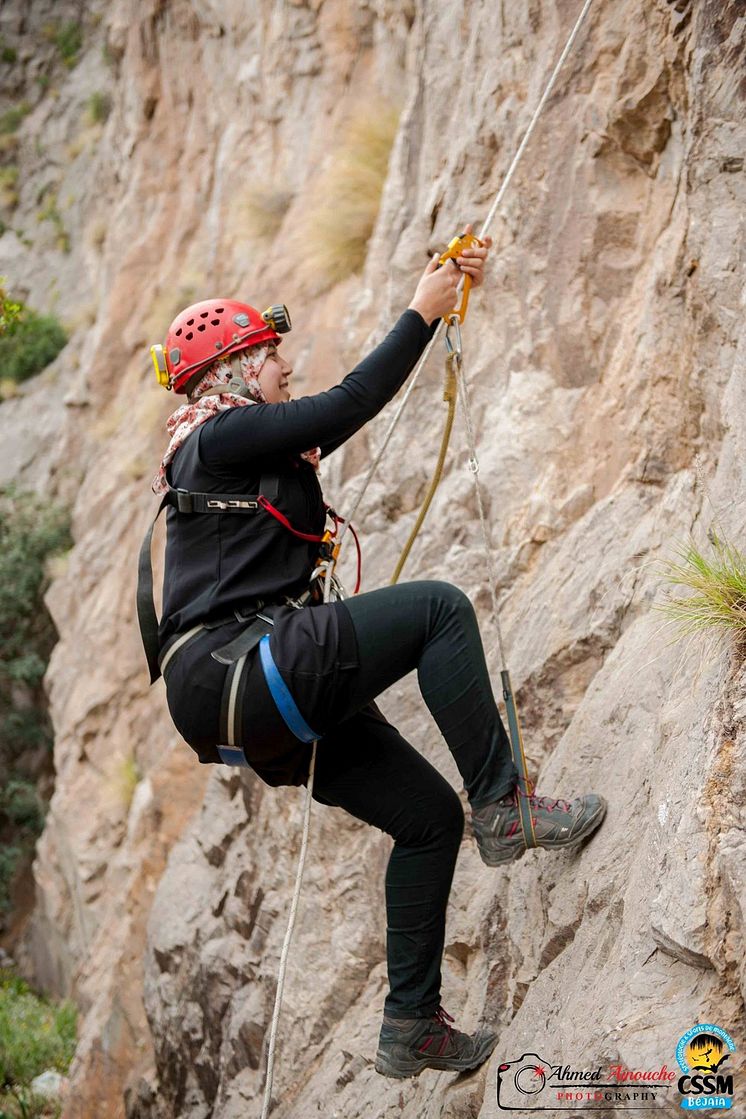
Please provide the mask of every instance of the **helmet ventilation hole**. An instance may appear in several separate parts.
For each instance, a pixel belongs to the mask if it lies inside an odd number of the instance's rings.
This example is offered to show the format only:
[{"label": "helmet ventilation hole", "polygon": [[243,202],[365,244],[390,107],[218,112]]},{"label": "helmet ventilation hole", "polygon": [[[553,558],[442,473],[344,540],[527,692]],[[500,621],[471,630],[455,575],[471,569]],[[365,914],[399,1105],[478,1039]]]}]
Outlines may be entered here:
[{"label": "helmet ventilation hole", "polygon": [[198,331],[200,332],[204,332],[207,326],[203,323],[198,326]]},{"label": "helmet ventilation hole", "polygon": [[193,318],[189,320],[188,320],[186,325],[188,326],[192,326],[194,324],[194,320]]},{"label": "helmet ventilation hole", "polygon": [[218,319],[215,319],[211,320],[211,325],[214,326],[219,326],[220,324],[220,320]]},{"label": "helmet ventilation hole", "polygon": [[175,331],[176,336],[179,337],[180,337],[182,333],[182,329],[181,327]]},{"label": "helmet ventilation hole", "polygon": [[192,333],[191,331],[187,333],[185,337],[187,341],[191,341],[193,338],[193,331]]},{"label": "helmet ventilation hole", "polygon": [[215,314],[221,314],[224,312],[224,308],[220,307],[215,309]]}]

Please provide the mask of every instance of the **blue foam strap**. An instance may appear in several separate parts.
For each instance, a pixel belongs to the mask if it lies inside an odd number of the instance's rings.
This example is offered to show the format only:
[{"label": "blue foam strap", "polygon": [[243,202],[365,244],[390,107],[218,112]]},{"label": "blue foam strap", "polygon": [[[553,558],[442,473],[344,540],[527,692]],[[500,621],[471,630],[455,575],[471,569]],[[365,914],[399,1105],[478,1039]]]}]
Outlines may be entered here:
[{"label": "blue foam strap", "polygon": [[292,696],[275,663],[270,650],[270,635],[264,635],[259,644],[260,658],[266,681],[273,699],[282,718],[292,733],[302,741],[309,743],[321,737],[311,729],[303,718]]},{"label": "blue foam strap", "polygon": [[230,766],[241,766],[250,768],[242,749],[225,746],[218,746],[217,749],[223,763]]}]

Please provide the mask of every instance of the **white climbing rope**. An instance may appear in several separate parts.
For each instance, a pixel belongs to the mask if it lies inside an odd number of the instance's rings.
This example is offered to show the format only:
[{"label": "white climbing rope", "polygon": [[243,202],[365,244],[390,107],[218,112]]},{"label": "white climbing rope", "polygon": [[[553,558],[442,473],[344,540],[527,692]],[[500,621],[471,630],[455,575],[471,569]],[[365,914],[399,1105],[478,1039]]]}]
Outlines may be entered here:
[{"label": "white climbing rope", "polygon": [[[295,923],[307,853],[317,742],[313,742],[304,810],[302,840],[294,891],[280,959],[276,992],[268,1045],[267,1070],[261,1119],[267,1119],[270,1112],[276,1042],[288,956]],[[510,182],[563,66],[572,48],[593,0],[586,0],[510,165],[479,235],[480,239],[485,236],[506,193]],[[474,477],[492,600],[493,611],[502,663],[505,664],[495,586],[496,582],[489,536],[478,475],[479,465],[465,382],[459,369],[458,384],[466,426],[470,457],[469,464]],[[420,373],[443,326],[442,318],[410,379],[407,389],[385,434],[384,439],[342,526],[338,540],[340,544],[383,457],[391,437],[410,398]],[[324,601],[329,602],[332,582],[332,565],[328,564],[324,582]]]},{"label": "white climbing rope", "polygon": [[[593,0],[586,0],[556,64],[498,191],[491,208],[479,234],[480,240],[486,235],[508,188],[542,112],[553,90],[560,72],[573,47]],[[443,325],[442,318],[437,328],[411,376],[405,393],[389,425],[377,454],[371,464],[342,527],[338,538],[341,543],[352,519],[356,514],[363,497],[384,455],[394,431],[415,387],[417,381]]]},{"label": "white climbing rope", "polygon": [[274,1067],[274,1056],[287,963],[300,894],[307,850],[317,742],[313,741],[304,811],[302,840],[295,886],[285,936],[281,953],[276,992],[268,1046],[267,1069],[265,1088],[261,1119],[267,1119],[270,1109]]}]

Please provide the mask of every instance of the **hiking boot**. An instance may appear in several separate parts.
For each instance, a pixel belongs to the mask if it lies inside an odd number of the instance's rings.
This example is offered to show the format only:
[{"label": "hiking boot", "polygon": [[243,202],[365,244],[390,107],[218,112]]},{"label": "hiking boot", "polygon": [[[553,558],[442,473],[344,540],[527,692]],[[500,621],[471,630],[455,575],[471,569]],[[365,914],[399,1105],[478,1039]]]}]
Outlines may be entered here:
[{"label": "hiking boot", "polygon": [[417,1077],[424,1069],[459,1072],[476,1068],[488,1058],[495,1046],[498,1034],[479,1029],[474,1035],[468,1035],[452,1028],[453,1018],[439,1006],[431,1018],[397,1019],[384,1015],[375,1063],[376,1070],[382,1075],[395,1078]]},{"label": "hiking boot", "polygon": [[[530,805],[535,835],[540,847],[550,849],[569,847],[581,842],[591,835],[602,822],[607,808],[604,798],[596,794],[588,794],[570,801],[531,794],[527,798]],[[527,849],[523,836],[517,798],[521,794],[517,788],[502,798],[472,812],[472,827],[482,861],[489,866],[496,866],[519,859]]]}]

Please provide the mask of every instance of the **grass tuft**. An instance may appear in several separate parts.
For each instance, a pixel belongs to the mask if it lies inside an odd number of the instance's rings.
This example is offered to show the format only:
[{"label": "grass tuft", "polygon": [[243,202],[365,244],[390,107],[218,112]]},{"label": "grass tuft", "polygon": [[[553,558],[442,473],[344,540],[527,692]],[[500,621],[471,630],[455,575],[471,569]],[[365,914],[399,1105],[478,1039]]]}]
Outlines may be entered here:
[{"label": "grass tuft", "polygon": [[46,197],[46,204],[38,210],[37,217],[38,222],[47,221],[51,222],[56,232],[56,248],[65,253],[69,253],[71,248],[69,236],[64,226],[64,222],[58,207],[57,196],[56,192],[50,191]]},{"label": "grass tuft", "polygon": [[246,231],[250,237],[262,241],[270,241],[277,235],[293,198],[293,193],[256,185],[247,192],[243,205]]},{"label": "grass tuft", "polygon": [[340,146],[334,154],[318,185],[307,238],[306,271],[309,279],[322,277],[325,286],[329,287],[362,269],[369,241],[378,214],[381,195],[387,174],[390,152],[396,134],[399,112],[388,105],[376,113],[362,112],[351,120]]},{"label": "grass tuft", "polygon": [[88,100],[86,112],[88,121],[92,124],[103,123],[107,120],[111,110],[111,99],[107,93],[97,91],[92,94]]},{"label": "grass tuft", "polygon": [[746,556],[727,541],[713,532],[709,536],[710,550],[701,549],[692,542],[677,548],[678,560],[662,560],[660,572],[670,585],[684,589],[690,593],[681,596],[674,596],[655,606],[679,624],[683,635],[713,628],[735,636],[739,644],[746,643]]},{"label": "grass tuft", "polygon": [[72,69],[77,63],[79,53],[83,44],[83,30],[81,24],[75,21],[67,21],[52,30],[51,37],[66,67]]},{"label": "grass tuft", "polygon": [[19,195],[17,189],[19,172],[17,165],[8,165],[0,168],[0,208],[8,210],[12,210],[17,206],[19,199]]}]

